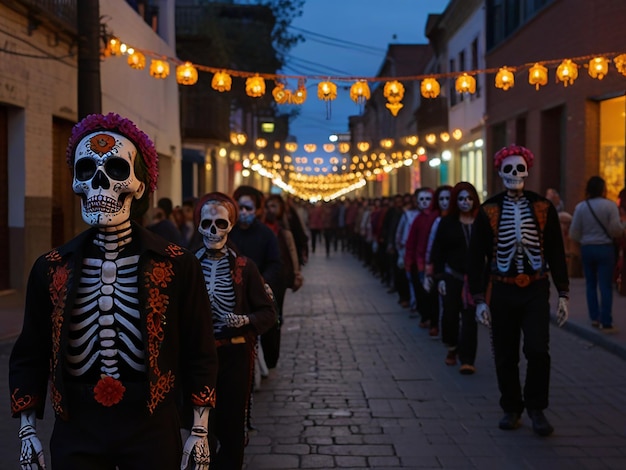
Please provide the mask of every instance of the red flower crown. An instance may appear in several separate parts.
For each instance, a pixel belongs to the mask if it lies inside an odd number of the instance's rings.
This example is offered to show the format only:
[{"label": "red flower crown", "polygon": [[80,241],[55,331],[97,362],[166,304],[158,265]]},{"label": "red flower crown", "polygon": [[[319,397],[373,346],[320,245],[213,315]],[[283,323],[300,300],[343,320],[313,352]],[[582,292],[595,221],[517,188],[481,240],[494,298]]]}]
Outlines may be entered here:
[{"label": "red flower crown", "polygon": [[526,162],[529,169],[532,167],[534,159],[533,153],[528,149],[522,146],[511,144],[510,146],[504,147],[500,150],[494,155],[494,164],[495,168],[499,170],[503,160],[507,157],[512,156],[522,156]]},{"label": "red flower crown", "polygon": [[157,186],[158,172],[158,155],[152,140],[131,121],[115,113],[110,113],[106,115],[98,114],[88,115],[73,127],[71,136],[66,151],[66,159],[70,168],[73,168],[75,150],[77,145],[84,136],[92,132],[100,130],[118,133],[128,138],[137,147],[140,158],[142,158],[147,169],[149,181],[145,182],[149,192],[154,192]]}]

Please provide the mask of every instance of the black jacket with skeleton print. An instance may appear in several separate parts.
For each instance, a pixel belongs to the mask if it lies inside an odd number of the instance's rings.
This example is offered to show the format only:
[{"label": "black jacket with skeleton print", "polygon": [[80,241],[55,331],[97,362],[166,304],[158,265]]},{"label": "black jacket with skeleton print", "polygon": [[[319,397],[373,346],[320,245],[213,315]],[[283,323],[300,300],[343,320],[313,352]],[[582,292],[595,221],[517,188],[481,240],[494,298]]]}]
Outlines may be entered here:
[{"label": "black jacket with skeleton print", "polygon": [[[502,209],[506,192],[502,192],[485,201],[481,206],[473,225],[468,254],[468,277],[470,292],[476,300],[484,300],[490,275],[515,276],[514,272],[504,273],[498,272],[495,263],[495,253],[498,241],[498,231]],[[549,272],[560,296],[567,296],[569,289],[569,281],[563,239],[558,215],[556,210],[550,201],[534,192],[528,191],[522,191],[532,207],[532,214],[540,239],[540,246],[543,272]]]},{"label": "black jacket with skeleton print", "polygon": [[[157,407],[176,398],[178,390],[196,406],[214,406],[217,369],[217,354],[214,340],[209,301],[200,264],[193,254],[133,223],[132,228],[133,240],[138,240],[140,246],[137,284],[140,309],[141,331],[145,353],[147,412],[153,413]],[[64,375],[70,318],[79,283],[86,244],[91,244],[97,230],[92,228],[82,233],[64,245],[40,257],[33,266],[28,281],[23,329],[13,348],[10,360],[9,383],[11,395],[11,413],[17,418],[23,410],[34,409],[39,419],[43,417],[46,391],[50,380],[50,397],[55,413],[63,419],[69,418],[72,408],[66,397]]]}]

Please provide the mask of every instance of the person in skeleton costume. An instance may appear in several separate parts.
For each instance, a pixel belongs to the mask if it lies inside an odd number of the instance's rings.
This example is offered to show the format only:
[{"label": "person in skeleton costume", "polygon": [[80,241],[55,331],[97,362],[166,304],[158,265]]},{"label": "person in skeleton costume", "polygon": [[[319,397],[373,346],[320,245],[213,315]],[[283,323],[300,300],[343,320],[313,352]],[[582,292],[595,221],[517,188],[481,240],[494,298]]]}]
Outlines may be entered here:
[{"label": "person in skeleton costume", "polygon": [[429,335],[435,337],[439,335],[437,292],[433,290],[427,291],[424,287],[426,276],[426,254],[429,234],[433,224],[439,213],[433,201],[433,190],[429,188],[420,188],[417,194],[418,207],[420,211],[411,226],[406,244],[405,269],[410,272],[416,296],[417,308],[421,318],[419,326],[423,328],[430,328]]},{"label": "person in skeleton costume", "polygon": [[[194,256],[131,221],[146,212],[149,194],[155,190],[158,172],[156,150],[151,140],[129,120],[112,113],[90,115],[74,126],[67,150],[67,159],[74,176],[73,191],[80,196],[83,220],[91,227],[67,243],[41,256],[34,264],[28,281],[23,329],[11,352],[9,374],[12,416],[20,418],[21,468],[28,469],[45,466],[41,443],[36,432],[36,418],[43,418],[47,384],[50,379],[50,397],[56,419],[50,445],[53,469],[105,469],[186,468],[190,462],[198,469],[207,470],[210,458],[207,438],[209,409],[214,406],[217,360],[208,298],[200,264]],[[193,431],[182,447],[177,401],[180,393],[193,409]]]},{"label": "person in skeleton costume", "polygon": [[212,413],[210,422],[211,470],[233,470],[242,468],[243,464],[248,406],[253,377],[254,357],[257,336],[270,329],[276,323],[276,313],[273,301],[266,292],[264,281],[255,263],[244,256],[239,256],[234,246],[227,244],[229,233],[238,220],[238,210],[236,202],[224,193],[214,192],[204,196],[198,201],[194,213],[194,221],[203,239],[203,246],[195,253],[201,264],[206,288],[211,302],[213,323],[219,363],[216,392],[216,409]]},{"label": "person in skeleton costume", "polygon": [[459,182],[452,190],[451,201],[448,214],[440,219],[438,227],[431,251],[434,279],[437,284],[437,289],[442,299],[443,309],[441,321],[442,340],[449,350],[444,362],[451,366],[456,365],[458,357],[461,363],[460,373],[467,375],[473,374],[477,347],[477,327],[474,304],[469,294],[466,271],[467,253],[472,225],[479,207],[478,193],[471,183]]},{"label": "person in skeleton costume", "polygon": [[[562,326],[568,318],[569,281],[562,236],[558,215],[552,203],[537,193],[524,190],[525,180],[535,157],[526,147],[511,145],[495,153],[494,164],[507,190],[492,197],[483,203],[473,225],[468,254],[468,271],[470,292],[476,304],[476,320],[490,327],[498,384],[501,395],[500,405],[505,413],[499,424],[500,429],[511,430],[519,427],[522,411],[526,409],[531,420],[534,432],[542,436],[550,435],[554,430],[542,411],[548,407],[550,370],[549,337],[550,305],[549,300],[550,289],[548,275],[550,274],[558,292],[557,323]],[[521,333],[523,333],[523,349],[527,362],[525,385],[522,392],[519,375],[519,346]]]}]

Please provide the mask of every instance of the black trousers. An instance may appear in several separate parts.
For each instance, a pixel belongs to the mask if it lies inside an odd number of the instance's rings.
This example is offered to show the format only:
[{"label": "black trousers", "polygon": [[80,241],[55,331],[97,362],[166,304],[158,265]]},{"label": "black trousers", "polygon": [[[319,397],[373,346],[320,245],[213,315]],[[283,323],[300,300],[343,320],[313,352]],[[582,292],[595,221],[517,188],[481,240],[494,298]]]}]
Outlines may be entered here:
[{"label": "black trousers", "polygon": [[148,414],[145,402],[120,403],[107,408],[93,401],[79,400],[73,399],[70,403],[70,420],[66,421],[56,418],[50,444],[51,456],[51,469],[56,470],[142,470],[150,468],[169,469],[179,469],[182,456],[182,444],[180,432],[180,422],[177,408],[174,403],[165,404],[155,410],[153,415]]},{"label": "black trousers", "polygon": [[219,365],[216,392],[216,407],[211,412],[209,422],[210,426],[209,439],[211,450],[211,470],[234,470],[241,469],[243,465],[244,450],[246,442],[246,427],[249,401],[251,394],[254,345],[247,342],[243,344],[229,344],[218,347],[218,359]]},{"label": "black trousers", "polygon": [[[500,406],[506,412],[521,412],[525,409],[543,410],[548,407],[548,402],[551,360],[549,353],[549,316],[550,312],[549,297],[550,290],[547,277],[522,288],[515,285],[493,282],[490,305],[492,320],[491,332],[498,384],[501,395]],[[523,334],[523,352],[527,362],[526,378],[522,394],[519,372],[519,351],[522,332]]]},{"label": "black trousers", "polygon": [[442,329],[442,342],[451,348],[456,347],[461,364],[468,364],[473,365],[476,357],[477,343],[477,324],[475,318],[475,307],[464,304],[463,295],[464,282],[449,275],[445,275],[446,289],[446,294],[443,298],[443,309],[441,325]]},{"label": "black trousers", "polygon": [[411,272],[413,285],[416,297],[417,309],[420,315],[421,322],[429,323],[431,328],[439,327],[439,305],[438,300],[439,296],[436,285],[433,285],[430,292],[426,291],[423,286],[423,273],[418,272],[416,268],[414,267]]}]

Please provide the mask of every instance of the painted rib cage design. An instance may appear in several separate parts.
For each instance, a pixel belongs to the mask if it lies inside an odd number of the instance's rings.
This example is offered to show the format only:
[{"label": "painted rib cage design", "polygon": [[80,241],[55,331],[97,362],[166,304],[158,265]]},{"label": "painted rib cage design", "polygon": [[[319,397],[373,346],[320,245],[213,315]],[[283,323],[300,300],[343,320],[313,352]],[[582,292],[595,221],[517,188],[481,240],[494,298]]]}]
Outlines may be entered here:
[{"label": "painted rib cage design", "polygon": [[69,343],[67,358],[67,371],[74,376],[81,376],[98,366],[99,373],[120,379],[120,362],[136,371],[145,371],[143,343],[140,327],[137,288],[139,255],[113,260],[86,258],[83,262],[80,284],[74,304],[70,326]]},{"label": "painted rib cage design", "polygon": [[498,232],[498,244],[496,254],[497,270],[504,273],[509,272],[513,262],[517,273],[524,273],[524,256],[526,256],[532,268],[538,271],[542,266],[540,238],[529,201],[524,197],[514,200],[506,196],[503,204]]}]

